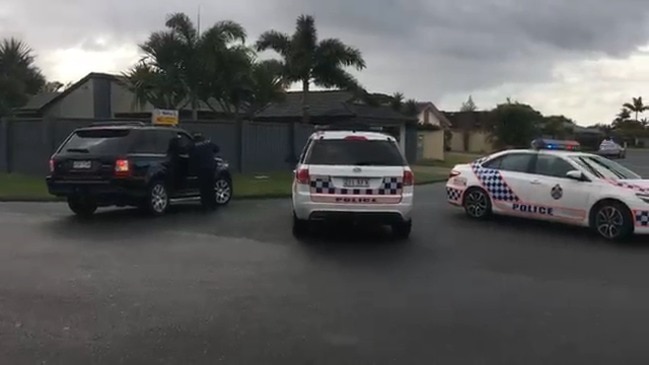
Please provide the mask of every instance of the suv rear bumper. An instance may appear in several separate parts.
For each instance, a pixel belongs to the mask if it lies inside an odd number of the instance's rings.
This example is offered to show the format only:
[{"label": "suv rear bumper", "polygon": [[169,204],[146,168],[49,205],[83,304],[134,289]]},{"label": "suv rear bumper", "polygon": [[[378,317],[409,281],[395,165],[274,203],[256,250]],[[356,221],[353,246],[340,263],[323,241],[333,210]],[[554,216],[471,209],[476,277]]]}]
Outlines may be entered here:
[{"label": "suv rear bumper", "polygon": [[329,202],[323,202],[313,201],[308,189],[297,189],[293,191],[293,209],[297,218],[304,220],[335,220],[358,221],[364,221],[387,224],[410,221],[413,203],[413,188],[406,188],[398,203],[388,204],[371,204],[353,203],[345,204]]},{"label": "suv rear bumper", "polygon": [[146,188],[142,185],[132,181],[112,181],[64,180],[54,179],[51,177],[46,177],[46,183],[50,194],[60,197],[79,196],[89,196],[98,200],[113,201],[129,200],[146,197]]}]

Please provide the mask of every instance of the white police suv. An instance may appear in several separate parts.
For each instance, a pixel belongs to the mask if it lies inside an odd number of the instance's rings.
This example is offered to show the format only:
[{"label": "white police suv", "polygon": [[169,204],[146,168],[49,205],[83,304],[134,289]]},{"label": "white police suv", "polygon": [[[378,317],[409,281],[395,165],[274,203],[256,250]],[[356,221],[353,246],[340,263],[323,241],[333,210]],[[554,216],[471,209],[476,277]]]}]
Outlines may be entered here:
[{"label": "white police suv", "polygon": [[401,238],[407,238],[411,231],[414,175],[400,151],[395,138],[383,133],[368,131],[338,130],[327,130],[314,132],[308,140],[297,165],[292,190],[293,220],[293,231],[296,236],[308,232],[310,223],[314,221],[348,221],[391,225],[395,235]]},{"label": "white police suv", "polygon": [[589,227],[608,240],[622,240],[634,234],[649,234],[649,180],[644,180],[637,174],[609,159],[594,154],[578,152],[578,143],[571,141],[536,140],[533,144],[535,148],[528,150],[506,150],[479,159],[469,164],[456,165],[451,172],[446,187],[448,203],[463,207],[471,218],[483,219],[492,214],[512,215]]}]

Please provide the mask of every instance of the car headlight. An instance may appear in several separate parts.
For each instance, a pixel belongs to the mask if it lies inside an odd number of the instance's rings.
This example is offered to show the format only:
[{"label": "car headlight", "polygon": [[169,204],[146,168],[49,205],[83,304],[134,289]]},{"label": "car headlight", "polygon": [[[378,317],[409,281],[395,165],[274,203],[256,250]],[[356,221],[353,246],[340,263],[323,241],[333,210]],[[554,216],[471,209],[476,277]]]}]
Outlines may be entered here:
[{"label": "car headlight", "polygon": [[636,196],[640,199],[644,201],[644,202],[649,204],[649,194],[645,193],[637,193]]}]

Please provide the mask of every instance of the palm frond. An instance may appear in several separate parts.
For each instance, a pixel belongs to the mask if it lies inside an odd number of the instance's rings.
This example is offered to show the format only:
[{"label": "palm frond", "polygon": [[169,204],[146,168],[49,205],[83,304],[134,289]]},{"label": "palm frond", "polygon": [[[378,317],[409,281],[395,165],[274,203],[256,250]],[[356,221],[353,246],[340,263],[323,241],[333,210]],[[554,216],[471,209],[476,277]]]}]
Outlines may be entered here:
[{"label": "palm frond", "polygon": [[191,19],[186,14],[182,13],[174,13],[169,16],[165,24],[171,31],[179,36],[183,43],[190,45],[196,43],[198,36],[198,32]]},{"label": "palm frond", "polygon": [[255,45],[255,49],[259,52],[267,50],[272,50],[276,52],[285,58],[289,56],[291,45],[291,39],[287,34],[281,33],[277,31],[272,30],[263,33],[259,38]]},{"label": "palm frond", "polygon": [[361,53],[358,49],[346,45],[341,41],[337,39],[325,39],[319,43],[316,53],[316,58],[317,62],[323,62],[331,64],[336,64],[342,66],[352,66],[360,70],[364,69],[366,65]]}]

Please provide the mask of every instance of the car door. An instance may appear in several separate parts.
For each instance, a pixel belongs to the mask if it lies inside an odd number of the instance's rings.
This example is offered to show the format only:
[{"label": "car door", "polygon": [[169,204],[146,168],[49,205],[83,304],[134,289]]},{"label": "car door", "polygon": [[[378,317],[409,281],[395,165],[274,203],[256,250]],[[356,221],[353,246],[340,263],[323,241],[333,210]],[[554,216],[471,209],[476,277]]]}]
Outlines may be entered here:
[{"label": "car door", "polygon": [[182,132],[178,132],[177,135],[179,139],[180,150],[182,151],[181,156],[180,156],[182,160],[184,165],[183,170],[184,168],[185,182],[186,182],[185,187],[190,190],[198,190],[198,176],[197,171],[194,167],[190,161],[190,153],[194,143],[192,138],[186,133]]},{"label": "car door", "polygon": [[579,181],[566,177],[567,172],[578,169],[560,156],[548,154],[539,154],[534,165],[535,178],[532,183],[533,187],[533,203],[548,208],[548,213],[540,217],[549,220],[557,220],[575,224],[587,223],[588,203],[594,187],[590,181]]},{"label": "car door", "polygon": [[168,181],[173,184],[174,195],[184,195],[187,188],[188,164],[188,155],[182,151],[175,156],[172,156],[169,151],[172,140],[178,138],[178,133],[174,130],[157,129],[159,130],[151,131],[155,139],[156,149],[159,153],[164,153],[166,156],[166,161],[168,168],[168,173],[172,175],[168,176]]},{"label": "car door", "polygon": [[513,152],[502,155],[484,163],[480,168],[474,170],[483,187],[487,190],[491,198],[494,211],[504,214],[513,215],[518,215],[527,213],[532,185],[533,175],[530,173],[533,166],[533,162],[536,154],[532,152]]}]

